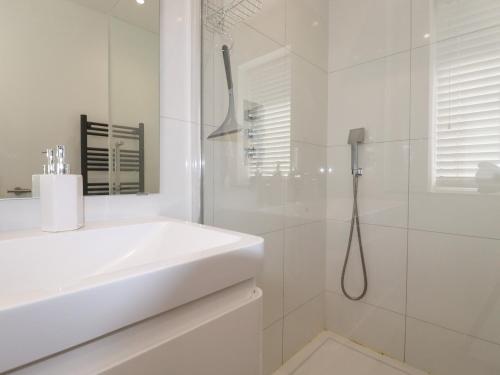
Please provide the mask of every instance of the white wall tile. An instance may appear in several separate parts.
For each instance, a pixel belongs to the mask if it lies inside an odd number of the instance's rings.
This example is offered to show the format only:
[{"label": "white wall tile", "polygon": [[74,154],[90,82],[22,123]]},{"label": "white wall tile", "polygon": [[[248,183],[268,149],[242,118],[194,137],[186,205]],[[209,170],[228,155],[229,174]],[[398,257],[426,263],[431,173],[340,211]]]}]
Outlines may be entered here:
[{"label": "white wall tile", "polygon": [[324,330],[324,300],[323,295],[320,295],[295,310],[285,317],[284,324],[283,350],[284,354],[283,360],[286,361],[289,359],[317,335]]},{"label": "white wall tile", "polygon": [[412,23],[413,27],[412,34],[412,43],[414,47],[421,46],[430,43],[465,34],[500,24],[500,4],[495,0],[484,0],[480,1],[462,0],[450,1],[428,0],[412,1]]},{"label": "white wall tile", "polygon": [[202,68],[203,71],[202,76],[202,112],[202,121],[203,125],[215,126],[214,112],[215,88],[215,62],[216,54],[214,33],[204,28],[203,33]]},{"label": "white wall tile", "polygon": [[325,147],[299,142],[292,142],[291,147],[291,162],[292,170],[290,174],[287,178],[286,191],[286,227],[293,226],[321,220],[325,219],[326,197],[326,149]]},{"label": "white wall tile", "polygon": [[500,346],[423,322],[408,317],[407,325],[406,362],[433,374],[446,375],[498,375],[500,371]]},{"label": "white wall tile", "polygon": [[[361,231],[368,277],[368,289],[363,301],[404,315],[405,309],[406,281],[406,259],[407,237],[405,229],[378,226],[374,225],[361,225]],[[341,295],[341,275],[348,243],[350,223],[330,220],[327,223],[326,270],[326,289]],[[352,248],[346,273],[346,289],[351,295],[356,296],[362,292],[363,286],[363,277],[356,231],[354,232]]]},{"label": "white wall tile", "polygon": [[263,235],[265,247],[263,265],[257,280],[257,284],[263,291],[263,300],[264,310],[263,315],[264,329],[273,323],[283,317],[283,264],[284,242],[284,235],[283,231],[279,231]]},{"label": "white wall tile", "polygon": [[326,72],[298,56],[291,54],[291,61],[292,72],[291,81],[292,88],[291,93],[291,139],[295,141],[301,141],[311,143],[318,145],[326,145],[327,126],[328,84],[328,76]]},{"label": "white wall tile", "polygon": [[191,43],[191,24],[190,11],[191,1],[170,1],[162,0],[160,6],[160,89],[161,93],[160,104],[160,116],[167,117],[188,122],[192,121],[191,116],[191,65],[190,61],[192,44]]},{"label": "white wall tile", "polygon": [[203,126],[203,161],[204,165],[203,184],[203,206],[204,224],[213,225],[214,217],[214,156],[213,143],[211,140],[207,140],[207,135],[214,131],[217,128],[210,126]]},{"label": "white wall tile", "polygon": [[283,320],[280,320],[275,323],[263,331],[263,375],[270,375],[282,365],[283,361],[283,353],[282,349],[283,343]]},{"label": "white wall tile", "polygon": [[344,297],[332,292],[326,292],[326,325],[327,329],[365,345],[375,350],[388,355],[399,360],[403,360],[404,344],[404,316],[399,314],[357,301],[353,302]]},{"label": "white wall tile", "polygon": [[191,210],[192,206],[192,150],[192,134],[197,132],[193,129],[199,126],[168,118],[161,118],[160,121],[160,193],[163,198],[161,203],[163,212],[168,212],[171,217],[189,220],[192,214]]},{"label": "white wall tile", "polygon": [[303,57],[318,66],[327,72],[328,66],[328,28],[329,16],[328,12],[329,6],[329,0],[287,0],[287,22],[286,26],[287,38],[287,44],[293,52]]},{"label": "white wall tile", "polygon": [[426,138],[430,136],[430,125],[432,121],[433,110],[432,109],[433,85],[433,72],[430,47],[424,47],[413,49],[411,53],[411,114],[410,137],[412,139]]},{"label": "white wall tile", "polygon": [[246,24],[284,46],[286,42],[286,0],[264,0],[262,10],[246,21]]},{"label": "white wall tile", "polygon": [[[361,145],[359,151],[359,161],[364,173],[359,179],[358,204],[361,223],[400,227],[407,227],[408,173],[408,141],[402,142],[371,143]],[[328,151],[328,218],[343,221],[350,220],[352,212],[353,191],[350,158],[350,148],[346,146],[330,147]]]},{"label": "white wall tile", "polygon": [[365,142],[377,142],[409,139],[410,87],[410,52],[405,52],[329,74],[329,117],[328,145],[343,145],[347,143],[349,129],[362,127],[366,128]]},{"label": "white wall tile", "polygon": [[457,331],[500,344],[500,240],[494,240],[416,231],[409,231],[408,315],[429,322]]},{"label": "white wall tile", "polygon": [[285,230],[284,281],[284,303],[285,315],[323,291],[324,287],[324,274],[325,222],[318,222],[290,228]]},{"label": "white wall tile", "polygon": [[283,228],[284,220],[285,178],[281,176],[250,176],[247,166],[244,142],[240,137],[245,137],[241,132],[225,139],[213,140],[214,154],[214,224],[221,227],[249,233],[258,234],[276,231]]},{"label": "white wall tile", "polygon": [[410,0],[382,0],[378,1],[356,0],[332,0],[330,10],[330,54],[329,71],[340,69],[405,50],[410,49]]},{"label": "white wall tile", "polygon": [[500,239],[500,232],[497,227],[500,220],[500,200],[496,192],[500,191],[500,179],[493,177],[487,181],[487,188],[492,192],[482,192],[471,190],[467,191],[458,188],[444,189],[435,188],[433,181],[432,140],[413,140],[411,143],[410,208],[409,216],[410,220],[409,224],[411,228],[449,233],[494,238]]}]

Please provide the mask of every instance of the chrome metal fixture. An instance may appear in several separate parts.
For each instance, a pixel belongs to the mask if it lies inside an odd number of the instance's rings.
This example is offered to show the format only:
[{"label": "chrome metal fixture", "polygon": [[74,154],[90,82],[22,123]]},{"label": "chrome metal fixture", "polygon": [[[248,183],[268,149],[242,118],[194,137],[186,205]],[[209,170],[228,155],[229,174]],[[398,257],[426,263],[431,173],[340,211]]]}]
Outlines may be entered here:
[{"label": "chrome metal fixture", "polygon": [[[365,128],[358,128],[356,129],[351,129],[348,138],[348,142],[351,146],[351,169],[353,177],[353,206],[350,229],[348,244],[342,271],[341,280],[341,288],[344,295],[351,300],[360,300],[366,295],[368,287],[368,280],[361,234],[358,210],[358,184],[359,178],[363,173],[362,168],[359,167],[358,145],[364,142],[365,132]],[[357,296],[353,296],[348,293],[345,286],[346,271],[352,245],[354,232],[355,228],[357,231],[357,235],[363,274],[363,291]]]}]

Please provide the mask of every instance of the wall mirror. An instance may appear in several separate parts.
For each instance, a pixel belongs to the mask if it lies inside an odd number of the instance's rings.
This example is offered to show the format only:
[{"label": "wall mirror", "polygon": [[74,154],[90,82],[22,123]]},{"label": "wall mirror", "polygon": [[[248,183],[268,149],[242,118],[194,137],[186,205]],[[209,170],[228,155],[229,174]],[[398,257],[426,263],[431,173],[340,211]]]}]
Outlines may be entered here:
[{"label": "wall mirror", "polygon": [[84,194],[93,195],[154,193],[159,191],[159,0],[0,0],[0,131],[0,199],[36,197],[36,187],[32,187],[32,175],[42,173],[45,160],[44,150],[65,144],[72,173],[82,173],[84,182]]}]

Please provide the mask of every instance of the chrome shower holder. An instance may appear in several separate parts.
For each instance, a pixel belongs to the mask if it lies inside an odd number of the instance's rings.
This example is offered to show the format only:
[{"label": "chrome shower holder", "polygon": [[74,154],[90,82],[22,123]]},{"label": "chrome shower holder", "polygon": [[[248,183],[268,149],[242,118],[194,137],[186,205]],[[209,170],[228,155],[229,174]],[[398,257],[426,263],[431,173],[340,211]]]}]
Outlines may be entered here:
[{"label": "chrome shower holder", "polygon": [[237,24],[245,21],[262,10],[264,0],[205,0],[205,10],[204,14],[205,18],[205,24],[208,30],[220,34],[230,37],[230,30]]}]

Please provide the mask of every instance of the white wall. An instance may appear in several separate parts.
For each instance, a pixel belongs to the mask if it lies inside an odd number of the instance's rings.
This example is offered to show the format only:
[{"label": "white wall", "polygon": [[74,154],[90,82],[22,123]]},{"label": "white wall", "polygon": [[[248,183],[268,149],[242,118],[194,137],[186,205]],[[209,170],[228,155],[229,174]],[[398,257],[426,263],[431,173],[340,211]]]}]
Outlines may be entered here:
[{"label": "white wall", "polygon": [[41,152],[60,143],[67,146],[69,160],[74,171],[80,171],[80,114],[85,113],[97,121],[107,122],[109,109],[108,96],[108,16],[64,0],[32,1],[25,0],[15,1],[1,0],[0,20],[2,53],[0,69],[2,80],[0,87],[0,119],[2,134],[0,153],[0,197],[5,197],[6,191],[17,186],[31,188],[31,174],[41,173],[44,160]]},{"label": "white wall", "polygon": [[[243,85],[249,65],[258,73],[258,66],[263,66],[261,74],[265,75],[266,62],[272,61],[290,68],[289,75],[269,80],[269,89],[281,90],[290,102],[290,155],[293,175],[269,176],[253,176],[247,167],[244,149],[249,141],[243,136],[204,142],[205,152],[205,222],[219,226],[263,236],[265,240],[265,256],[263,270],[258,283],[264,291],[264,374],[270,374],[324,328],[323,308],[323,271],[325,234],[326,176],[325,172],[326,156],[328,16],[328,0],[267,0],[262,13],[233,29],[234,44],[231,53],[233,76],[235,82],[238,112],[241,116],[243,99],[253,99]],[[224,40],[208,31],[204,36],[204,113],[203,121],[205,137],[221,123],[227,111],[227,89],[221,54],[221,46]]]},{"label": "white wall", "polygon": [[145,123],[146,157],[145,162],[146,192],[158,192],[159,188],[159,116],[159,35],[102,13],[66,0],[32,1],[21,0],[17,2],[1,1],[2,16],[1,35],[4,54],[0,68],[3,82],[1,90],[0,119],[4,136],[0,145],[0,197],[14,197],[6,191],[17,186],[31,188],[31,174],[41,173],[42,164],[46,161],[40,152],[59,143],[67,146],[68,159],[74,172],[80,171],[80,114],[87,114],[90,120],[108,123],[111,117],[113,124],[134,125],[140,122]]},{"label": "white wall", "polygon": [[[159,191],[159,104],[159,88],[160,60],[159,51],[160,39],[159,35],[111,16],[109,28],[110,49],[109,54],[110,96],[110,113],[111,123],[121,125],[134,126],[140,123],[145,123],[145,191],[154,193]],[[132,181],[136,181],[136,177],[132,175]]]},{"label": "white wall", "polygon": [[[429,372],[442,375],[491,375],[500,373],[500,272],[499,193],[484,194],[476,190],[437,191],[432,187],[434,134],[433,130],[434,72],[436,52],[447,50],[450,55],[460,60],[459,45],[477,39],[478,47],[484,32],[495,42],[500,24],[500,8],[497,1],[383,0],[330,0],[330,27],[328,166],[332,171],[328,178],[328,203],[326,281],[326,310],[327,328]],[[340,292],[340,275],[347,242],[352,195],[348,148],[346,144],[348,129],[362,126],[367,128],[367,143],[361,147],[360,161],[365,173],[360,180],[359,203],[369,280],[368,294],[361,302],[350,302]],[[362,287],[358,250],[354,245],[346,286],[354,294]],[[458,152],[471,152],[470,148],[458,145]],[[455,112],[461,110],[457,101]],[[497,119],[491,125],[500,126]]]},{"label": "white wall", "polygon": [[[194,73],[198,70],[197,51],[200,47],[197,40],[197,29],[199,25],[199,5],[197,1],[191,2],[165,0],[161,1],[160,62],[160,113],[161,117],[160,132],[160,194],[151,194],[147,196],[121,196],[89,197],[85,199],[86,220],[102,220],[137,217],[149,217],[160,214],[190,220],[196,210],[192,198],[193,193],[192,186],[195,180],[196,154],[193,150],[192,140],[197,138],[196,132],[198,119],[197,102],[199,81]],[[39,226],[39,201],[30,199],[24,200],[0,200],[0,230],[14,230]]]}]

